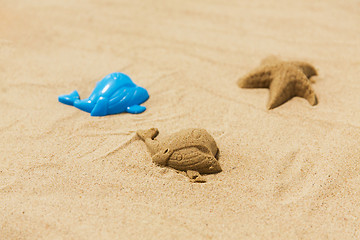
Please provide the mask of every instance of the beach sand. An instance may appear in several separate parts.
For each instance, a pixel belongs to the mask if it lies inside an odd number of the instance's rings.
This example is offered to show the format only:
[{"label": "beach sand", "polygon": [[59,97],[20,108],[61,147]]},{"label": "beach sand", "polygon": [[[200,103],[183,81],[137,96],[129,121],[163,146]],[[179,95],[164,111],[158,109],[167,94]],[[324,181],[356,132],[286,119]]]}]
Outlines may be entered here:
[{"label": "beach sand", "polygon": [[[187,0],[153,1],[80,0],[75,2],[51,0],[27,1],[2,0],[0,12],[0,239],[360,239],[360,2],[355,0],[341,1],[284,1]],[[220,174],[206,175],[207,183],[191,183],[184,174],[154,164],[144,143],[135,136],[136,130],[157,127],[163,136],[186,128],[203,127],[214,137],[221,151],[219,161],[223,170]],[[320,103],[313,107],[305,99],[296,97],[276,109],[266,110],[269,89],[240,89],[236,81],[259,65],[260,60],[274,54],[282,59],[307,61],[315,66],[319,74],[313,87]],[[58,102],[57,97],[77,89],[82,98],[89,96],[97,81],[115,70],[125,73],[150,92],[150,99],[143,104],[148,109],[140,115],[123,114],[93,118],[87,113]]]}]

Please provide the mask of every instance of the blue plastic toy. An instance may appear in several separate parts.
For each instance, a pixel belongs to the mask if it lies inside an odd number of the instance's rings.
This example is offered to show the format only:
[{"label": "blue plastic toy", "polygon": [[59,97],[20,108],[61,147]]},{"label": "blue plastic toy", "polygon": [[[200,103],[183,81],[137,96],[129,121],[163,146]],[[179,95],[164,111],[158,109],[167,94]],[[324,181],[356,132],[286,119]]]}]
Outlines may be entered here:
[{"label": "blue plastic toy", "polygon": [[81,110],[91,113],[91,116],[102,116],[126,112],[134,114],[143,113],[147,107],[139,106],[149,98],[147,90],[134,84],[128,76],[122,73],[116,72],[107,75],[102,80],[98,82],[95,88],[91,94],[87,99],[80,100],[80,96],[76,90],[67,95],[62,95],[58,97],[59,102],[69,105],[71,105]]}]

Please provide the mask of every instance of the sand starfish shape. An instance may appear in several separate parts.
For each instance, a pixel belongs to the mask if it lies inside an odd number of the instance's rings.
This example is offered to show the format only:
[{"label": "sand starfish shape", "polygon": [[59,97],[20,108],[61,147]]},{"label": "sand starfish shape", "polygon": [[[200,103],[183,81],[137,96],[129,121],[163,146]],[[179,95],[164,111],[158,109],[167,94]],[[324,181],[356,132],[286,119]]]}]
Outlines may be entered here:
[{"label": "sand starfish shape", "polygon": [[317,73],[314,67],[308,63],[296,61],[281,61],[274,57],[268,57],[262,61],[261,66],[238,80],[238,85],[242,88],[269,88],[270,94],[267,106],[268,109],[276,108],[292,98],[296,96],[305,98],[312,106],[316,105],[318,103],[317,98],[311,86],[311,82],[310,77],[317,75]]}]

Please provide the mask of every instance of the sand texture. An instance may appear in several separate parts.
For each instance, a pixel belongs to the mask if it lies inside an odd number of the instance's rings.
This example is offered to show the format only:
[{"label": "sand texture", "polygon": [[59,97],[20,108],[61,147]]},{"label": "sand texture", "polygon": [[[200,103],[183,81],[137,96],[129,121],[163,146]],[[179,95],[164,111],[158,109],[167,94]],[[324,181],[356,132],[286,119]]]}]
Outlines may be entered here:
[{"label": "sand texture", "polygon": [[[360,4],[359,0],[281,1],[256,0],[252,1],[195,0],[143,1],[89,0],[69,1],[49,0],[29,1],[0,0],[0,239],[360,239]],[[188,128],[204,128],[213,136],[220,150],[219,162],[223,172],[206,175],[206,183],[191,183],[186,175],[154,164],[146,146],[136,135],[136,130],[154,127],[166,135]],[[319,74],[312,86],[320,103],[312,107],[304,98],[296,97],[270,111],[266,109],[270,89],[243,89],[238,87],[237,80],[251,71],[269,54],[284,60],[310,62]],[[98,118],[58,102],[57,97],[77,89],[82,98],[88,97],[97,82],[107,74],[118,71],[128,74],[136,84],[149,90],[150,99],[143,104],[148,109],[141,115],[123,114]]]}]

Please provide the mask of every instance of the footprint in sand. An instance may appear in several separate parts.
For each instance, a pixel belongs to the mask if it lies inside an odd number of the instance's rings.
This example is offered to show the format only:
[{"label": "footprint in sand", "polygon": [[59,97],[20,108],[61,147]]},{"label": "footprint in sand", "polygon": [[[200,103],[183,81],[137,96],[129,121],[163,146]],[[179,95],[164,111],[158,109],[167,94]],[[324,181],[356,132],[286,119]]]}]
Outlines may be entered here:
[{"label": "footprint in sand", "polygon": [[15,171],[8,170],[4,168],[0,168],[0,190],[2,190],[12,185],[16,181],[17,177],[17,175]]},{"label": "footprint in sand", "polygon": [[311,187],[311,183],[307,181],[309,175],[314,164],[306,159],[302,158],[299,154],[300,150],[290,152],[280,159],[278,163],[275,167],[275,179],[274,198],[283,203],[290,203],[296,201],[302,197],[307,194]]}]

